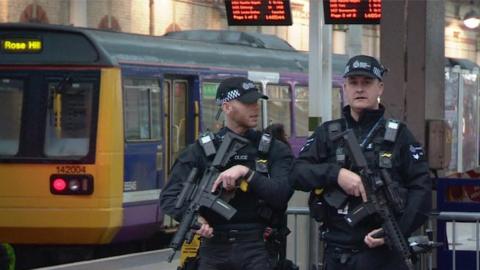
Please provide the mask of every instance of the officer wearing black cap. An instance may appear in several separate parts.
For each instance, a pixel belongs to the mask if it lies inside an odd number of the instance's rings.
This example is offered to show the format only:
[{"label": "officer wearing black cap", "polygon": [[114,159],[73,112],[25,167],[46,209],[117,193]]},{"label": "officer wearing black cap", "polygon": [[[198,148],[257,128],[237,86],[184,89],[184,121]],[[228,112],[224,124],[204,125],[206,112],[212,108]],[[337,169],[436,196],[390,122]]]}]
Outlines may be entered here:
[{"label": "officer wearing black cap", "polygon": [[[346,65],[344,75],[344,91],[348,104],[343,109],[343,118],[327,122],[318,127],[302,148],[291,174],[296,189],[310,192],[309,206],[313,217],[322,222],[320,229],[322,238],[326,246],[324,258],[327,270],[334,269],[407,269],[400,255],[389,249],[385,243],[385,239],[371,236],[380,230],[381,223],[374,214],[352,228],[345,220],[345,215],[367,199],[360,176],[350,169],[351,165],[342,144],[333,140],[331,136],[347,129],[353,129],[370,168],[385,168],[393,178],[396,192],[404,203],[395,214],[400,227],[406,238],[427,220],[427,214],[431,208],[431,184],[428,173],[428,166],[422,148],[405,125],[393,119],[384,119],[385,107],[378,101],[384,90],[383,76],[387,70],[372,56],[358,55],[351,58]],[[327,204],[324,199],[324,191],[333,188],[342,189],[348,196],[347,202],[337,209]]]},{"label": "officer wearing black cap", "polygon": [[[262,139],[263,134],[253,129],[257,126],[259,111],[258,99],[269,99],[260,92],[252,81],[242,77],[232,77],[221,82],[217,90],[216,101],[225,115],[226,127],[215,134],[214,145],[219,146],[225,133],[229,131],[248,139],[251,143],[239,151],[228,164],[228,168],[220,174],[214,185],[213,190],[220,188],[233,192],[234,196],[229,202],[238,212],[228,221],[214,212],[202,211],[201,227],[197,232],[202,238],[199,253],[199,264],[198,269],[254,269],[263,270],[273,269],[272,262],[266,248],[264,237],[265,228],[279,217],[274,213],[284,213],[289,199],[293,192],[288,180],[293,157],[289,147],[282,142],[272,138],[267,151],[260,151],[259,145]],[[195,167],[203,171],[209,161],[205,154],[199,141],[185,148],[173,166],[170,179],[161,194],[160,203],[164,211],[178,220],[182,215],[183,209],[174,209],[176,200],[190,171]],[[246,180],[248,186],[246,191],[237,188],[240,180]]]}]

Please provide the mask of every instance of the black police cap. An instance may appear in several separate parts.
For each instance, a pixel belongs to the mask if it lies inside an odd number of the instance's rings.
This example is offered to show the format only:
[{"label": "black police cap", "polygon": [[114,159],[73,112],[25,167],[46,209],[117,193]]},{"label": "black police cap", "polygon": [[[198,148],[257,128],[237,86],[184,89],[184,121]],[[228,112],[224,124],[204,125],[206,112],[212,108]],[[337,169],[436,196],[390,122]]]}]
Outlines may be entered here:
[{"label": "black police cap", "polygon": [[225,102],[231,101],[236,99],[243,103],[250,104],[255,102],[260,98],[264,99],[268,99],[267,95],[263,95],[252,81],[247,79],[243,77],[232,77],[226,79],[222,81],[218,87],[216,97],[216,101],[217,105],[221,105]]},{"label": "black police cap", "polygon": [[356,76],[365,76],[377,79],[381,81],[383,80],[383,76],[387,69],[379,63],[377,59],[373,57],[365,55],[357,55],[350,58],[345,68],[343,77]]}]

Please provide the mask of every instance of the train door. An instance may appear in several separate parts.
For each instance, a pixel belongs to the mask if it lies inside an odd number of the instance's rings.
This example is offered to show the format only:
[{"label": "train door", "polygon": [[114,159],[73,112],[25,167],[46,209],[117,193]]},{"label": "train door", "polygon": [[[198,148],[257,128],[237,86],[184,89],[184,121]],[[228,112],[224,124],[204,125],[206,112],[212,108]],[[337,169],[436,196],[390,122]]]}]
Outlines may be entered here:
[{"label": "train door", "polygon": [[[163,160],[162,116],[160,79],[144,70],[140,71],[126,67],[122,71],[124,126],[125,141],[124,154],[124,167],[123,224],[124,228],[116,235],[117,239],[127,240],[137,237],[148,237],[158,228],[157,224],[162,217],[158,214],[158,199],[160,190],[163,185]],[[133,233],[130,228],[143,225],[141,232]]]},{"label": "train door", "polygon": [[166,76],[163,82],[164,120],[165,153],[164,165],[166,169],[164,176],[168,179],[173,163],[180,153],[188,144],[190,139],[188,135],[188,132],[193,130],[194,120],[189,115],[190,112],[188,104],[194,98],[188,94],[194,92],[189,90],[192,86],[192,80],[182,77]]}]

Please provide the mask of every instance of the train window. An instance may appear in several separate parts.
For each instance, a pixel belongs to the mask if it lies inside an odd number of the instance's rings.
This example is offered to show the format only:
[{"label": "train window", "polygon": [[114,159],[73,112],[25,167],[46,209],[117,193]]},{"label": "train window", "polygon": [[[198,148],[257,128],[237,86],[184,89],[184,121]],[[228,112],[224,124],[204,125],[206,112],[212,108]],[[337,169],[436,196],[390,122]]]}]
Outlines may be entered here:
[{"label": "train window", "polygon": [[290,95],[289,86],[283,85],[278,85],[268,84],[266,88],[266,93],[269,98],[267,102],[268,114],[267,112],[268,125],[275,123],[282,123],[285,128],[286,135],[289,136],[291,135],[291,111],[290,107],[291,99]]},{"label": "train window", "polygon": [[157,79],[151,79],[125,78],[123,82],[124,92],[124,108],[125,138],[128,140],[161,140],[161,101],[160,88]]},{"label": "train window", "polygon": [[342,107],[344,103],[343,101],[342,88],[333,86],[332,91],[332,119],[337,119],[341,117],[342,113]]},{"label": "train window", "polygon": [[308,137],[308,87],[304,86],[296,86],[295,91],[295,101],[294,105],[295,115],[296,116],[295,121],[295,129],[297,137]]},{"label": "train window", "polygon": [[61,81],[50,82],[48,85],[49,93],[49,104],[47,112],[47,116],[45,136],[45,155],[54,157],[65,156],[84,156],[88,154],[89,146],[89,140],[91,128],[94,83],[77,81],[68,78]]},{"label": "train window", "polygon": [[219,105],[216,105],[216,100],[215,100],[217,88],[220,83],[206,82],[202,86],[202,90],[201,108],[202,130],[203,132],[209,130],[215,132],[221,128],[224,121],[224,116],[222,113],[217,121],[215,118],[219,109]]},{"label": "train window", "polygon": [[160,140],[162,139],[161,122],[162,118],[161,117],[161,98],[162,100],[160,89],[157,82],[157,84],[151,88],[150,92],[151,114],[151,138],[156,140]]},{"label": "train window", "polygon": [[171,111],[172,112],[171,119],[171,123],[173,124],[174,132],[173,156],[176,158],[182,149],[183,150],[186,146],[187,120],[187,97],[188,81],[174,80],[173,87],[173,93],[171,103],[172,104]]},{"label": "train window", "polygon": [[[260,131],[264,129],[262,119],[264,119],[263,110],[264,102],[265,101],[261,100],[259,102],[259,113],[258,120],[257,124],[256,129]],[[255,85],[259,91],[263,93],[263,87],[261,83],[255,82]],[[267,120],[267,126],[274,122],[270,121],[267,117],[266,122]],[[267,94],[268,96],[268,93]]]},{"label": "train window", "polygon": [[24,82],[20,80],[5,78],[0,78],[0,121],[4,128],[0,128],[0,155],[14,155],[18,152],[21,121],[22,102],[23,98]]}]

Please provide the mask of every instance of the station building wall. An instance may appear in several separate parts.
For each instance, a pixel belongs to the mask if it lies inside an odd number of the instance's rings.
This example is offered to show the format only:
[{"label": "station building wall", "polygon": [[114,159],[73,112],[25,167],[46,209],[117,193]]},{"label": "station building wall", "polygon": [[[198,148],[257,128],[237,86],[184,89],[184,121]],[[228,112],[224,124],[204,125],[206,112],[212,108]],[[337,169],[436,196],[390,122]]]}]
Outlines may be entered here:
[{"label": "station building wall", "polygon": [[[171,31],[198,29],[224,29],[259,32],[275,35],[286,40],[296,49],[307,51],[309,42],[308,38],[309,30],[309,0],[291,0],[291,8],[293,20],[293,26],[228,26],[224,4],[224,0],[0,0],[0,22],[23,22],[27,21],[56,24],[75,24],[71,20],[71,12],[79,12],[86,15],[86,25],[78,25],[94,28],[106,28],[116,31],[155,35],[162,35]],[[465,58],[480,64],[479,32],[464,27],[461,19],[470,9],[479,7],[452,0],[447,0],[445,6],[446,11],[445,28],[445,53],[447,57]],[[362,53],[376,56],[380,56],[380,31],[378,26],[364,25],[362,29]],[[349,30],[349,26],[340,26],[333,29],[332,49],[333,53],[346,54],[348,45],[346,36]],[[84,2],[85,11],[77,11],[71,8],[74,2]]]}]

